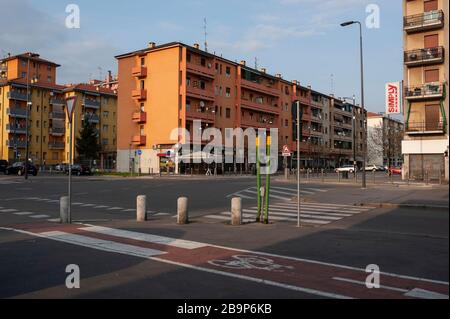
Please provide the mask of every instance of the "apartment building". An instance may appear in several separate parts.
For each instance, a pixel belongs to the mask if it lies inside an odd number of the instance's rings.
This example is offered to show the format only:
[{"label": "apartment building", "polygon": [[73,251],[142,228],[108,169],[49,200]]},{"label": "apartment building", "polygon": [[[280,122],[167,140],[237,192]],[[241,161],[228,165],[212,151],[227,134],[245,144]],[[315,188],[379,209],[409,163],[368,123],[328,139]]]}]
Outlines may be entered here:
[{"label": "apartment building", "polygon": [[[85,120],[98,132],[99,141],[101,146],[100,161],[97,166],[103,169],[115,169],[117,145],[117,96],[116,91],[98,86],[92,81],[91,83],[72,84],[65,87],[64,92],[66,97],[73,96],[77,97],[73,119],[73,124],[72,126],[74,139],[73,148],[73,159],[75,162],[79,155],[76,150],[75,143],[75,139],[79,134]],[[68,134],[64,144],[65,154],[65,158],[69,159],[69,141]],[[69,131],[68,120],[65,124],[67,132]]]},{"label": "apartment building", "polygon": [[368,164],[379,165],[377,166],[399,167],[403,165],[402,142],[405,130],[404,123],[383,114],[373,113],[368,113],[368,155],[367,160]]},{"label": "apartment building", "polygon": [[[118,171],[140,170],[144,172],[159,172],[169,159],[164,156],[177,144],[184,144],[187,136],[180,136],[171,139],[172,130],[178,128],[186,128],[193,137],[193,121],[202,120],[202,130],[211,127],[220,128],[225,139],[225,128],[279,128],[279,149],[286,145],[296,151],[296,108],[291,107],[296,100],[301,102],[301,167],[316,167],[337,166],[353,160],[353,107],[333,97],[312,91],[311,87],[302,87],[298,81],[288,81],[282,78],[281,74],[270,75],[265,68],[257,70],[248,66],[244,60],[238,63],[201,50],[198,45],[190,46],[177,42],[160,45],[151,42],[147,48],[117,56],[119,68],[118,103],[120,107],[118,111]],[[223,165],[224,170],[234,169]],[[226,153],[235,151],[226,149]],[[246,162],[243,166],[248,169]]]},{"label": "apartment building", "polygon": [[439,179],[444,173],[448,181],[448,149],[449,145],[448,124],[449,103],[448,98],[449,41],[449,2],[445,0],[403,0],[404,16],[404,91],[406,130],[402,147],[405,156],[404,171],[404,178],[417,179],[421,180],[427,176],[432,179]]},{"label": "apartment building", "polygon": [[65,103],[64,96],[64,87],[56,84],[56,70],[60,65],[43,59],[37,54],[31,53],[25,53],[0,60],[0,158],[13,162],[26,159],[26,124],[28,115],[29,127],[29,158],[38,165],[53,165],[64,161],[64,138],[65,134],[64,123],[65,119],[64,108]]},{"label": "apartment building", "polygon": [[[89,121],[98,131],[102,149],[98,166],[104,168],[115,168],[117,141],[116,133],[117,113],[117,95],[115,91],[107,88],[96,87],[93,83],[62,86],[56,83],[56,70],[60,65],[43,59],[36,53],[25,53],[0,60],[1,79],[0,77],[0,157],[11,162],[25,160],[26,152],[26,126],[28,114],[29,131],[29,159],[39,166],[49,166],[68,162],[69,156],[68,120],[65,111],[65,98],[76,94],[78,102],[75,109],[73,131],[75,139],[79,134],[85,114],[89,115]],[[74,160],[78,157],[74,147]],[[30,106],[27,113],[27,102]]]}]

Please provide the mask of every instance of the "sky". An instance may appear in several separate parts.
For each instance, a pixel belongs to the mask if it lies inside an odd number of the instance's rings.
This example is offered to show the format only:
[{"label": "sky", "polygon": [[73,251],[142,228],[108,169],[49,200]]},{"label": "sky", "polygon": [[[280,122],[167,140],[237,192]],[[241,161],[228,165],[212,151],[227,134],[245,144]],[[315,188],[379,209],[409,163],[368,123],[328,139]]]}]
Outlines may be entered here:
[{"label": "sky", "polygon": [[[314,90],[328,94],[333,93],[339,97],[350,97],[355,94],[360,102],[359,43],[359,31],[356,25],[344,28],[340,27],[340,23],[349,20],[358,20],[363,23],[365,74],[366,106],[369,111],[384,112],[384,90],[386,82],[402,80],[402,0],[165,0],[135,0],[131,1],[91,0],[0,0],[2,15],[0,22],[0,55],[15,54],[31,51],[62,65],[58,72],[58,84],[86,82],[90,79],[104,77],[109,69],[117,74],[117,63],[113,56],[147,47],[148,42],[164,43],[178,41],[188,44],[204,43],[204,21],[206,17],[208,46],[209,51],[234,61],[246,60],[248,65],[254,66],[256,57],[258,68],[266,67],[270,74],[281,73],[286,80],[299,80],[302,85],[311,85]],[[69,29],[65,27],[66,7],[71,3],[80,7],[80,29]],[[380,28],[365,28],[365,22],[369,14],[365,9],[373,3],[380,8]]]}]

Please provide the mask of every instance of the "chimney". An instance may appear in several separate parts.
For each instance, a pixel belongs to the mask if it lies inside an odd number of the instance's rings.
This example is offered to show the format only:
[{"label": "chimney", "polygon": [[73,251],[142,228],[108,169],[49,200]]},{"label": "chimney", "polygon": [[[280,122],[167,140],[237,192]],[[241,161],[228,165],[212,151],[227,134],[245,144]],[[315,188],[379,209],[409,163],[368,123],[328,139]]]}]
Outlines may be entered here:
[{"label": "chimney", "polygon": [[112,82],[113,78],[112,76],[112,72],[110,69],[108,72],[107,84],[108,83]]},{"label": "chimney", "polygon": [[293,80],[292,82],[294,85],[298,85],[298,81],[297,80]]},{"label": "chimney", "polygon": [[196,43],[192,46],[196,49],[200,49],[200,45],[197,43]]},{"label": "chimney", "polygon": [[335,96],[333,93],[329,95],[332,97],[333,99]]},{"label": "chimney", "polygon": [[149,43],[148,47],[152,49],[156,47],[156,43],[154,42],[149,42]]},{"label": "chimney", "polygon": [[267,70],[266,68],[261,68],[261,72],[265,74],[266,74]]},{"label": "chimney", "polygon": [[245,60],[241,60],[240,63],[240,65],[245,66],[246,66],[246,61]]},{"label": "chimney", "polygon": [[282,76],[282,75],[278,73],[278,74],[275,75],[276,78],[280,78],[281,80]]},{"label": "chimney", "polygon": [[312,89],[311,85],[309,85],[307,86],[308,90],[311,90]]}]

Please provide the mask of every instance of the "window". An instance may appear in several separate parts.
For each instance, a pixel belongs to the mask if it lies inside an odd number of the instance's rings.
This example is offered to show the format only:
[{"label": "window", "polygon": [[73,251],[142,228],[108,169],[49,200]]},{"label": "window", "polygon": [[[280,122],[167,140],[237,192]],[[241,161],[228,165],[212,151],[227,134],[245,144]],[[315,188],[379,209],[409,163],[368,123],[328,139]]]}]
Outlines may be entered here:
[{"label": "window", "polygon": [[231,97],[231,88],[228,88],[227,86],[226,91],[226,96],[227,98]]},{"label": "window", "polygon": [[201,58],[201,66],[206,66],[206,59],[205,58]]},{"label": "window", "polygon": [[226,118],[229,118],[227,119],[231,118],[231,109],[230,108],[226,108]]},{"label": "window", "polygon": [[191,78],[189,77],[187,77],[186,82],[187,86],[191,86]]},{"label": "window", "polygon": [[52,71],[52,67],[51,66],[47,66],[47,71]]},{"label": "window", "polygon": [[48,76],[47,79],[48,82],[52,82],[52,77],[50,76]]},{"label": "window", "polygon": [[203,90],[207,89],[206,88],[206,83],[204,81],[200,81],[200,88]]},{"label": "window", "polygon": [[432,35],[428,35],[424,37],[424,48],[434,48],[439,46],[439,38],[438,34],[434,34]]},{"label": "window", "polygon": [[141,62],[141,66],[145,66],[145,57],[141,57],[140,62]]},{"label": "window", "polygon": [[[145,104],[144,103],[140,103],[140,110],[141,112],[145,112]],[[115,112],[114,115],[115,117]]]},{"label": "window", "polygon": [[431,70],[425,70],[425,82],[427,83],[438,82],[439,80],[439,69],[433,69]]},{"label": "window", "polygon": [[39,128],[40,127],[40,123],[38,119],[36,122],[36,127]]},{"label": "window", "polygon": [[55,161],[59,159],[59,153],[57,152],[53,152],[52,155],[52,160],[54,160]]},{"label": "window", "polygon": [[43,143],[46,143],[46,136],[43,136]]},{"label": "window", "polygon": [[103,125],[103,131],[106,132],[109,130],[109,126],[107,125]]},{"label": "window", "polygon": [[285,123],[284,127],[285,125],[285,127],[289,127],[289,122],[286,118]]},{"label": "window", "polygon": [[26,78],[27,76],[27,72],[22,72],[21,76],[22,78]]},{"label": "window", "polygon": [[38,104],[36,108],[37,113],[41,112],[40,111],[40,107]]},{"label": "window", "polygon": [[47,121],[42,122],[44,123],[44,128],[47,128]]},{"label": "window", "polygon": [[103,114],[103,118],[107,119],[109,116],[109,112],[108,111],[104,111]]},{"label": "window", "polygon": [[145,80],[141,80],[140,82],[140,86],[141,90],[144,90],[145,88]]},{"label": "window", "polygon": [[107,139],[102,139],[102,145],[108,145],[109,144],[109,140]]},{"label": "window", "polygon": [[231,68],[230,67],[226,67],[226,76],[229,77],[231,76]]},{"label": "window", "polygon": [[424,12],[428,12],[438,10],[438,0],[432,0],[428,1],[424,1]]},{"label": "window", "polygon": [[190,100],[186,100],[186,110],[189,111],[191,106],[191,101]]}]

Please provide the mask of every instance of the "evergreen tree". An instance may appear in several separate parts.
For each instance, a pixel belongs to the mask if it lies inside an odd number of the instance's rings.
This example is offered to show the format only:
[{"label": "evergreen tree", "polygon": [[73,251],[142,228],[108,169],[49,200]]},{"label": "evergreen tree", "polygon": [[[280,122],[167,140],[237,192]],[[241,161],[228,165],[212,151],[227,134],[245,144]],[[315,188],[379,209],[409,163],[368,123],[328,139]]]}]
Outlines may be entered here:
[{"label": "evergreen tree", "polygon": [[101,149],[101,145],[99,143],[98,131],[90,124],[89,120],[89,116],[90,115],[86,114],[80,132],[79,137],[76,138],[76,149],[80,158],[86,160],[94,160],[98,158],[99,153]]}]

